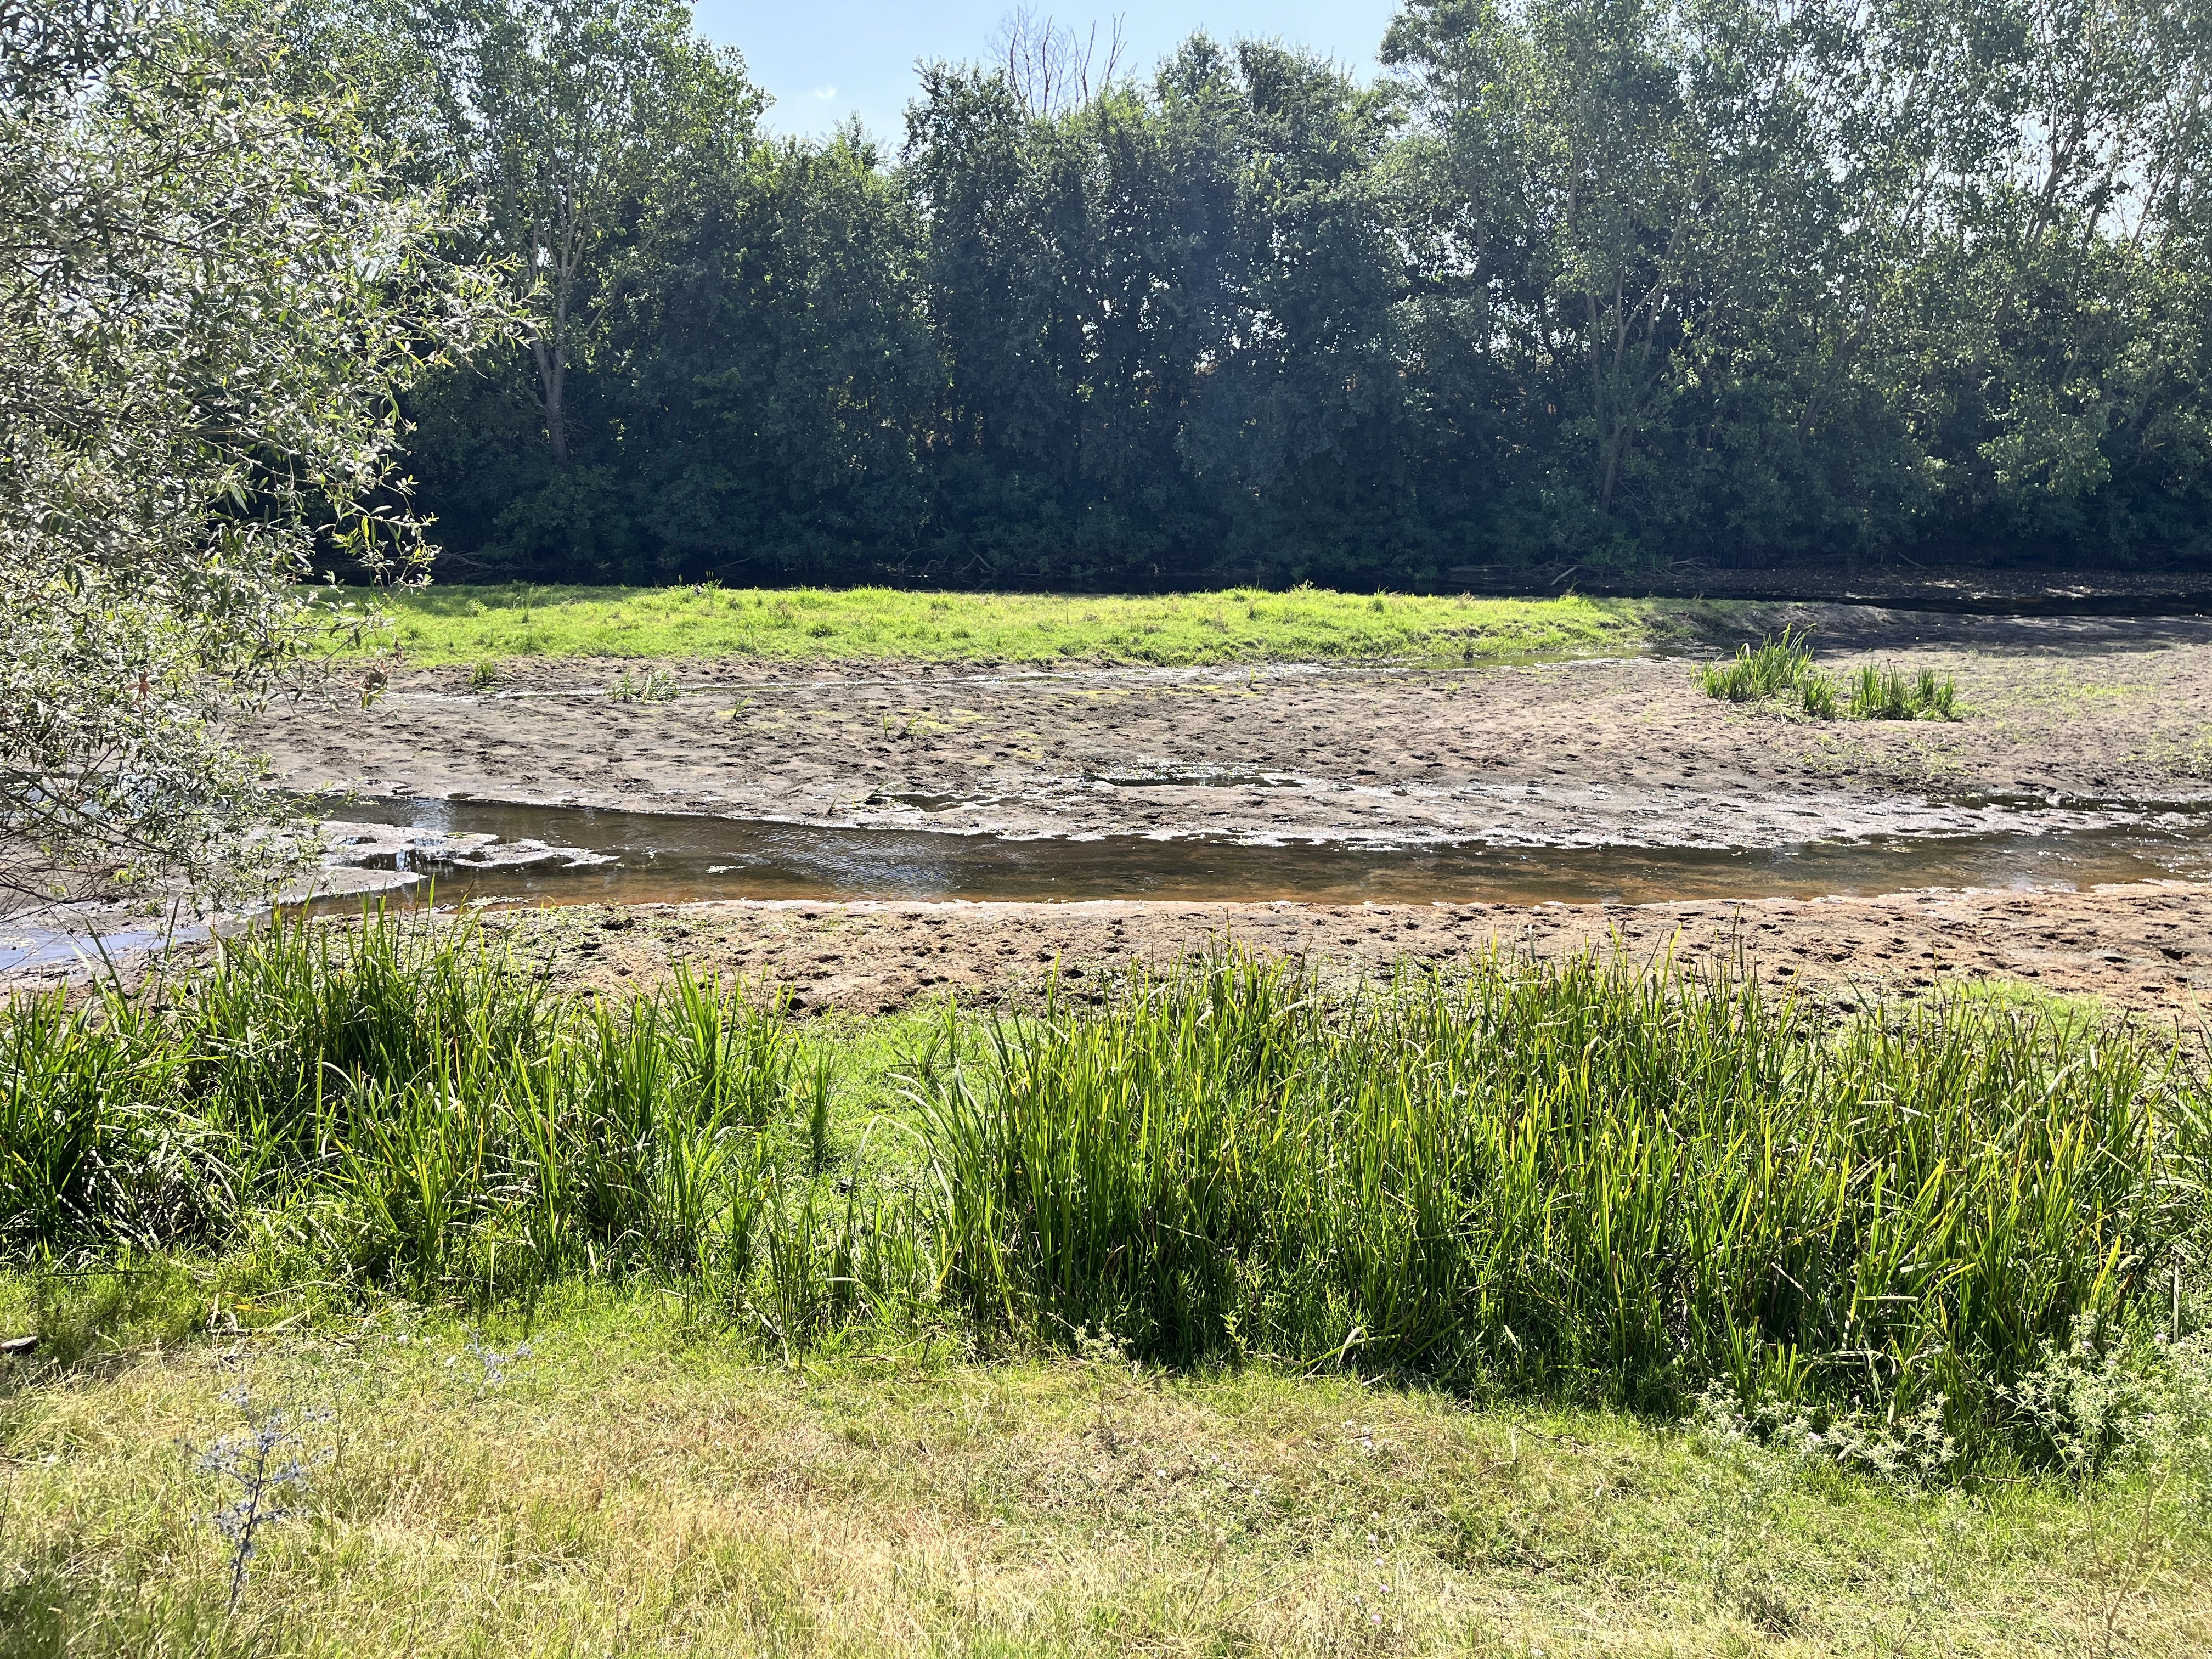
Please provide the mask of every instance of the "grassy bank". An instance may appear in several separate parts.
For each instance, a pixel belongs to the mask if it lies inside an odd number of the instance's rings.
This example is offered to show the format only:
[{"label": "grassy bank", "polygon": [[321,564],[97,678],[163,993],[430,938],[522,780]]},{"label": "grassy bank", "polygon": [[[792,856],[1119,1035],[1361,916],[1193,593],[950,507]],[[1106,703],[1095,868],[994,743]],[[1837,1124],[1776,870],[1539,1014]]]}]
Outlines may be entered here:
[{"label": "grassy bank", "polygon": [[1254,589],[1156,597],[944,593],[875,588],[779,590],[441,586],[378,596],[407,657],[423,665],[501,660],[520,656],[710,659],[740,656],[787,661],[874,659],[1199,665],[1236,661],[1465,660],[1518,653],[1616,649],[1690,636],[1695,621],[1713,608],[1684,602],[1584,599],[1510,599],[1343,594],[1304,587],[1279,593]]},{"label": "grassy bank", "polygon": [[[2187,1655],[2212,1640],[2212,1542],[2199,1500],[2169,1468],[1934,1491],[1842,1472],[1822,1456],[1749,1441],[1724,1423],[1661,1426],[1598,1409],[1468,1405],[1446,1393],[1257,1368],[1187,1376],[1137,1366],[1107,1351],[977,1364],[942,1343],[872,1341],[781,1364],[651,1291],[573,1290],[544,1302],[520,1358],[521,1331],[375,1303],[342,1322],[253,1335],[287,1315],[283,1300],[240,1302],[214,1269],[59,1281],[0,1278],[0,1321],[47,1320],[83,1357],[43,1375],[0,1360],[0,1443],[9,1496],[0,1547],[0,1647],[11,1656],[635,1654],[1074,1655]],[[282,1490],[286,1517],[261,1528],[235,1614],[227,1613],[233,1553],[206,1518],[237,1499],[236,1483],[200,1467],[205,1449],[242,1431],[240,1388],[253,1410],[287,1408],[305,1479]]]},{"label": "grassy bank", "polygon": [[467,931],[382,925],[264,931],[162,997],[20,1005],[0,1037],[0,1233],[20,1257],[180,1249],[257,1259],[264,1280],[490,1310],[521,1306],[572,1280],[663,1283],[793,1352],[842,1330],[927,1328],[1015,1352],[1107,1329],[1140,1358],[1180,1366],[1249,1360],[1430,1378],[1465,1392],[1609,1402],[1671,1416],[1717,1388],[1750,1405],[1775,1401],[1875,1443],[1925,1413],[1972,1453],[2037,1451],[2014,1432],[2018,1382],[2085,1328],[2116,1342],[2163,1313],[2166,1281],[2204,1231],[2207,1087],[2180,1050],[2125,1031],[1960,999],[1827,1024],[1745,986],[1650,975],[1589,959],[1544,968],[1492,962],[1360,1002],[1331,1000],[1292,967],[1230,959],[1130,986],[1104,1003],[984,1024],[952,1016],[827,1036],[689,976],[620,1006],[561,998]]},{"label": "grassy bank", "polygon": [[[2212,1340],[2189,1276],[2174,1343],[2172,1272],[2204,1261],[2205,1082],[2171,1046],[2097,1021],[1972,1001],[1823,1023],[1726,984],[1497,963],[1350,1003],[1288,970],[1222,961],[1017,1023],[942,1017],[804,1024],[708,982],[606,1005],[564,1000],[465,932],[379,927],[264,933],[159,997],[17,1006],[0,1041],[0,1334],[35,1334],[36,1352],[0,1359],[0,1646],[18,1654],[565,1651],[1130,1652],[2196,1651],[2212,1603]],[[238,1540],[210,1523],[250,1498],[284,1515],[259,1524],[231,1613]]]}]

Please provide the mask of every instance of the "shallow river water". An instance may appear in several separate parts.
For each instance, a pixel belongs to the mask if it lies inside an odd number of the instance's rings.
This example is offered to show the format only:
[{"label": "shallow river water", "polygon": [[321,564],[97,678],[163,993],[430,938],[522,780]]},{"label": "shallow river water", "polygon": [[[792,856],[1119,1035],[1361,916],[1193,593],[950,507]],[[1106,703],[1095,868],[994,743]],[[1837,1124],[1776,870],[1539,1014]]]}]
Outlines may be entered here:
[{"label": "shallow river water", "polygon": [[1933,887],[2081,888],[2098,884],[2212,875],[2212,821],[2201,814],[2117,814],[2136,821],[2058,832],[1881,837],[1758,849],[1362,845],[1346,842],[1255,845],[1188,838],[1029,839],[438,799],[352,802],[337,810],[345,819],[422,833],[414,845],[380,844],[359,861],[434,880],[440,901],[666,902],[743,898],[1060,901],[1121,898],[1192,901],[1580,902],[1868,895]]}]

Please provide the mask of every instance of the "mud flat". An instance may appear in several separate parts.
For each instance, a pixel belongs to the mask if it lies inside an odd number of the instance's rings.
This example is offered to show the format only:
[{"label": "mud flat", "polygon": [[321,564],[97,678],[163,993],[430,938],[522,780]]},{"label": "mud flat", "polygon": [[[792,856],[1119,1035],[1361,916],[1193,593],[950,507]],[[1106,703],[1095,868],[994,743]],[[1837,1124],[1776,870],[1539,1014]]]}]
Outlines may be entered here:
[{"label": "mud flat", "polygon": [[[866,831],[1137,845],[1190,837],[1295,866],[1302,848],[1540,848],[1634,863],[1644,848],[1725,854],[1864,845],[2058,844],[2139,827],[2212,840],[2212,619],[1966,616],[1797,605],[1740,615],[1746,630],[1810,624],[1832,672],[1870,661],[1956,676],[1965,718],[1948,723],[1815,722],[1699,696],[1693,653],[1433,669],[1282,666],[1192,671],[845,664],[799,672],[739,661],[667,664],[684,694],[668,702],[615,702],[605,694],[617,665],[574,659],[510,665],[495,695],[472,695],[460,669],[404,672],[374,708],[282,708],[253,732],[291,788],[356,791],[366,810],[426,798]],[[1128,961],[1160,962],[1226,939],[1362,975],[1496,947],[1551,955],[1605,943],[1701,962],[1736,952],[1771,980],[1830,990],[1917,991],[1942,978],[2011,981],[2162,1016],[2185,1016],[2212,984],[2212,860],[2167,862],[2159,880],[2084,862],[2076,878],[2019,876],[2014,890],[1972,890],[1973,873],[1912,878],[1908,858],[1899,886],[1945,890],[1741,899],[1661,880],[1553,896],[1634,896],[1644,903],[1344,902],[1343,890],[1286,880],[1293,902],[1250,902],[1252,889],[1142,898],[1143,886],[1067,902],[935,902],[826,880],[819,896],[713,899],[711,889],[606,896],[705,900],[487,911],[487,921],[564,982],[611,986],[665,974],[679,958],[792,986],[801,1005],[877,1012],[951,990],[1028,993],[1056,967],[1066,986]]]},{"label": "mud flat", "polygon": [[1132,964],[1162,968],[1193,953],[1233,945],[1265,957],[1300,956],[1333,981],[1383,980],[1401,967],[1448,966],[1489,949],[1552,959],[1592,949],[1702,968],[1749,968],[1776,989],[1795,987],[1824,1000],[1924,994],[1942,981],[2095,1000],[2107,1009],[2196,1027],[2197,1006],[2212,996],[2212,885],[2169,883],[2099,888],[2085,893],[1927,892],[1875,898],[1608,906],[1196,904],[1115,901],[1056,904],[740,901],[675,906],[577,906],[486,912],[483,924],[560,987],[616,990],[658,983],[682,963],[788,988],[799,1010],[886,1013],[954,994],[981,1002],[1033,1001],[1052,981],[1077,996]]},{"label": "mud flat", "polygon": [[252,734],[293,788],[568,805],[1007,836],[1205,835],[1243,839],[1479,840],[1494,844],[1759,847],[1881,834],[1983,834],[2008,811],[2212,805],[2212,619],[1977,618],[1800,605],[1765,618],[1809,620],[1835,670],[1870,660],[1956,675],[1968,717],[1953,723],[1813,722],[1712,702],[1693,689],[1694,656],[1528,664],[1443,672],[1297,668],[1065,672],[863,665],[770,674],[745,663],[673,664],[686,694],[668,703],[615,703],[605,695],[614,665],[574,660],[532,664],[499,696],[472,696],[455,669],[407,673],[374,708],[282,708]]}]

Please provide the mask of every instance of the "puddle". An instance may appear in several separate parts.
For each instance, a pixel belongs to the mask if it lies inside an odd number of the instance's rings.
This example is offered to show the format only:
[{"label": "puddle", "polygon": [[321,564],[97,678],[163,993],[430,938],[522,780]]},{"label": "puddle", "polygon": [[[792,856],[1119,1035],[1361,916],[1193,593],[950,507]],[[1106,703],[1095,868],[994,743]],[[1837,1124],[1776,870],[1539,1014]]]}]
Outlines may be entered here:
[{"label": "puddle", "polygon": [[42,969],[73,969],[92,976],[104,971],[103,963],[112,963],[179,941],[204,936],[205,927],[196,924],[170,927],[122,927],[102,933],[88,932],[84,927],[33,927],[0,922],[0,975]]},{"label": "puddle", "polygon": [[1085,774],[1085,782],[1121,789],[1141,789],[1170,787],[1207,787],[1228,789],[1297,788],[1309,786],[1312,781],[1286,774],[1227,771],[1212,769],[1163,769],[1156,770],[1137,770],[1119,774]]},{"label": "puddle", "polygon": [[856,829],[702,817],[434,799],[348,803],[345,818],[409,831],[396,862],[406,876],[434,878],[441,902],[677,902],[722,898],[1064,901],[1139,897],[1192,902],[1589,902],[1870,895],[1931,887],[2078,888],[2109,882],[2212,877],[2212,824],[2201,814],[2118,828],[2045,833],[1902,836],[1752,849],[1453,845],[1399,848],[1338,843],[1261,846],[1186,838],[1007,839],[917,830]]}]

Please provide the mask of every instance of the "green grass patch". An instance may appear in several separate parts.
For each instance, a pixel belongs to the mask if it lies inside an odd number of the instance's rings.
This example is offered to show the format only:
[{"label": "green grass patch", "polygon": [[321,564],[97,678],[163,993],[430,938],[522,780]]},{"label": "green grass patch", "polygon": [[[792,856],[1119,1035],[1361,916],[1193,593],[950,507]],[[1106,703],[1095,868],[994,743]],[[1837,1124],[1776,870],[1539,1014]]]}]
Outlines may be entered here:
[{"label": "green grass patch", "polygon": [[1893,666],[1863,665],[1851,678],[1849,712],[1853,720],[1956,720],[1956,689],[1954,678],[1923,669],[1912,675]]},{"label": "green grass patch", "polygon": [[1781,701],[1814,720],[1832,720],[1843,714],[1854,720],[1955,720],[1958,716],[1955,680],[1924,669],[1911,675],[1894,666],[1862,665],[1849,679],[1847,691],[1814,663],[1806,634],[1785,628],[1779,635],[1767,637],[1756,647],[1742,646],[1734,659],[1699,668],[1698,687],[1709,696],[1734,702]]},{"label": "green grass patch", "polygon": [[1779,700],[1796,703],[1802,712],[1814,719],[1834,719],[1838,708],[1834,681],[1814,665],[1807,635],[1786,627],[1779,635],[1765,638],[1757,647],[1744,645],[1733,659],[1702,666],[1698,672],[1698,687],[1708,696],[1738,703]]},{"label": "green grass patch", "polygon": [[1249,661],[1470,660],[1518,654],[1629,649],[1692,636],[1714,607],[1682,602],[1566,598],[1528,599],[1346,594],[1304,587],[1280,592],[1250,588],[1168,596],[938,593],[879,588],[762,590],[698,586],[661,588],[437,586],[376,596],[407,656],[418,663],[491,665],[523,656],[708,659],[743,657],[793,661],[979,659],[1043,665],[1061,662],[1176,665]]}]

